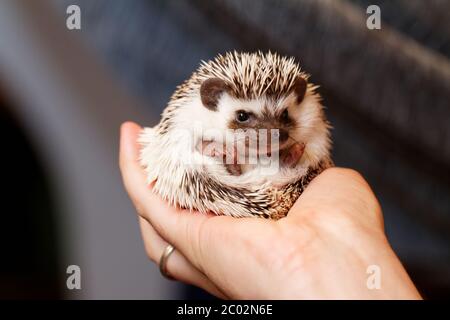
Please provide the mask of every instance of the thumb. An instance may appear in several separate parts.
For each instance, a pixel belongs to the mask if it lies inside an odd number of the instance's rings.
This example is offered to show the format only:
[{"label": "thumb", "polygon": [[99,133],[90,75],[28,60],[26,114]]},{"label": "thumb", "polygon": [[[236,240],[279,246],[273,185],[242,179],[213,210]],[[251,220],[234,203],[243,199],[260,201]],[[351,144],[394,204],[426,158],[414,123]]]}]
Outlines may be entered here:
[{"label": "thumb", "polygon": [[374,222],[383,225],[380,205],[370,187],[363,177],[357,172],[351,169],[339,168],[334,167],[324,171],[311,182],[299,198],[291,209],[287,217],[289,219],[303,219],[312,214],[336,214],[349,216],[363,222],[367,223],[367,221]]}]

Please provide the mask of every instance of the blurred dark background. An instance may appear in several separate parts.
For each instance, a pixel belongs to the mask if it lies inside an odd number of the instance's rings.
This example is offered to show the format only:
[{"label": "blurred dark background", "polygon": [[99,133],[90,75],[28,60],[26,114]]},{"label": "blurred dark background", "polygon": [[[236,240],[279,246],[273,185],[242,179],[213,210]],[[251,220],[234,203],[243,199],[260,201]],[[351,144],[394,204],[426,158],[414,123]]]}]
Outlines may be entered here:
[{"label": "blurred dark background", "polygon": [[[382,204],[387,234],[394,249],[425,298],[450,298],[450,36],[450,1],[395,0],[391,1],[349,0],[336,1],[296,0],[180,0],[174,1],[152,0],[85,0],[0,1],[0,126],[4,148],[0,158],[3,178],[0,284],[0,298],[166,298],[209,297],[198,289],[162,280],[155,266],[146,261],[132,208],[122,188],[117,166],[117,137],[119,123],[130,119],[145,125],[154,125],[175,87],[190,75],[202,61],[229,50],[270,50],[295,57],[320,87],[328,117],[333,126],[333,157],[337,165],[354,168],[366,177]],[[65,268],[70,264],[81,265],[83,288],[76,292],[67,290]],[[80,5],[82,15],[82,30],[69,31],[66,27],[66,7],[71,4]],[[368,30],[366,8],[373,3],[381,8],[381,30]]]}]

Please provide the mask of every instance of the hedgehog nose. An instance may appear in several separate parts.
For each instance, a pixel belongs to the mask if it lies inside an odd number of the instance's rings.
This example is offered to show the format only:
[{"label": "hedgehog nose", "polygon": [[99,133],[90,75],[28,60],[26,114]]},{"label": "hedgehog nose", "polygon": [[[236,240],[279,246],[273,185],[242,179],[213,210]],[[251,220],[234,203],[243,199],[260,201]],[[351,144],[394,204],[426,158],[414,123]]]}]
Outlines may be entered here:
[{"label": "hedgehog nose", "polygon": [[286,142],[288,139],[289,138],[289,134],[287,130],[283,129],[279,129],[279,142],[282,143]]}]

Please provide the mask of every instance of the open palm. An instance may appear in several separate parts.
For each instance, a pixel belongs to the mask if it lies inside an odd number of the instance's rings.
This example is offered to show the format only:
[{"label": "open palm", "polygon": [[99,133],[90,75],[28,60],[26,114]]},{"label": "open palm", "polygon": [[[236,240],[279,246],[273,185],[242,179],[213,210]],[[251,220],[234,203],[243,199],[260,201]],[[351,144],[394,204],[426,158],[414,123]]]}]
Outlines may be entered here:
[{"label": "open palm", "polygon": [[[145,174],[138,162],[139,147],[136,141],[141,128],[133,123],[125,123],[121,129],[120,165],[125,186],[138,212],[145,248],[151,260],[158,262],[165,247],[170,243],[176,248],[167,263],[167,270],[173,278],[200,287],[221,298],[272,299],[330,299],[353,298],[358,299],[387,298],[421,298],[387,241],[384,231],[382,213],[378,202],[365,180],[353,170],[336,168],[328,169],[314,179],[290,211],[287,217],[277,221],[273,221],[254,218],[234,218],[225,216],[205,215],[171,207],[152,192],[146,181]],[[367,286],[367,268],[372,265],[380,267],[382,278],[381,289],[372,289]]]}]

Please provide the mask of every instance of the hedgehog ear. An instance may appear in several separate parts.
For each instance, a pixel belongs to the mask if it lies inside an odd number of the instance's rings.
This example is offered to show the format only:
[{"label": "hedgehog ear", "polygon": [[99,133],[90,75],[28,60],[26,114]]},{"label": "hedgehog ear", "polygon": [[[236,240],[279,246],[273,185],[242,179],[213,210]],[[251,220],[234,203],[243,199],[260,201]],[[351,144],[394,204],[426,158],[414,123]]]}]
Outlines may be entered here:
[{"label": "hedgehog ear", "polygon": [[297,98],[297,103],[301,103],[303,101],[306,91],[307,87],[307,83],[306,79],[300,76],[299,75],[296,79],[292,88],[292,92],[294,92]]},{"label": "hedgehog ear", "polygon": [[212,111],[216,111],[218,102],[220,98],[223,93],[229,90],[229,87],[225,81],[221,79],[217,78],[212,78],[205,80],[202,84],[200,88],[200,92],[201,100],[204,106]]}]

